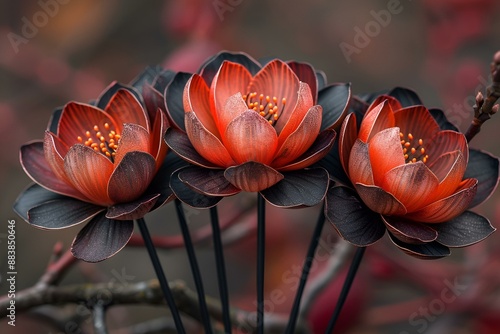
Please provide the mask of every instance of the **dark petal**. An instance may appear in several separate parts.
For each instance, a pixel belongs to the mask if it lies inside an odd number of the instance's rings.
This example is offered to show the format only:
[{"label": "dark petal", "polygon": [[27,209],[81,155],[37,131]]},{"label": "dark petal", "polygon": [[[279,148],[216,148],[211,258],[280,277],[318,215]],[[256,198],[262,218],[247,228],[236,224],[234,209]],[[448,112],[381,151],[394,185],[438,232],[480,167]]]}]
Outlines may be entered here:
[{"label": "dark petal", "polygon": [[170,187],[174,193],[177,198],[186,204],[193,207],[198,208],[209,208],[214,206],[224,197],[207,196],[193,190],[186,184],[179,179],[179,174],[183,169],[181,168],[172,174],[170,181]]},{"label": "dark petal", "polygon": [[143,196],[137,200],[127,203],[121,204],[117,204],[109,207],[106,214],[106,218],[118,220],[133,220],[137,219],[142,218],[151,210],[160,196],[160,194],[149,194]]},{"label": "dark petal", "polygon": [[349,108],[349,113],[353,112],[356,116],[357,125],[357,129],[359,129],[361,125],[361,123],[367,110],[368,110],[369,104],[368,104],[362,100],[357,96],[352,96],[350,101]]},{"label": "dark petal", "polygon": [[116,82],[113,82],[108,86],[98,99],[97,102],[96,107],[100,108],[100,109],[104,110],[112,98],[120,89],[124,89],[133,94],[137,100],[141,103],[139,104],[144,105],[142,97],[138,91],[136,89],[129,86],[126,86]]},{"label": "dark petal", "polygon": [[106,218],[104,212],[91,220],[77,235],[73,241],[71,249],[73,255],[77,258],[87,262],[98,262],[106,259],[114,255],[124,247],[128,242],[132,235],[134,227],[133,221],[129,220],[114,220]]},{"label": "dark petal", "polygon": [[388,95],[388,91],[386,89],[377,92],[365,93],[357,95],[357,97],[359,100],[364,102],[368,105],[372,104],[380,95]]},{"label": "dark petal", "polygon": [[433,224],[433,226],[438,232],[438,236],[437,241],[442,244],[449,247],[465,247],[476,243],[486,238],[496,230],[486,218],[471,211],[466,211],[457,217],[447,222],[438,224]]},{"label": "dark petal", "polygon": [[251,57],[244,53],[234,53],[223,51],[207,60],[201,67],[199,71],[198,71],[205,81],[210,88],[212,81],[220,67],[223,62],[227,60],[228,61],[240,64],[244,66],[253,76],[261,69],[261,65],[255,60]]},{"label": "dark petal", "polygon": [[176,72],[169,70],[164,70],[163,72],[158,75],[152,83],[152,87],[163,94],[165,90],[168,85],[172,81],[176,74]]},{"label": "dark petal", "polygon": [[179,179],[193,189],[204,194],[211,196],[230,196],[239,193],[241,190],[232,185],[224,176],[224,170],[218,169],[208,169],[195,166],[191,166],[182,169],[179,174]]},{"label": "dark petal", "polygon": [[332,148],[326,156],[311,167],[321,167],[325,168],[328,172],[331,179],[342,184],[347,186],[351,186],[350,180],[345,172],[340,160],[339,150],[338,146],[339,140],[335,140]]},{"label": "dark petal", "polygon": [[70,185],[59,179],[54,173],[45,159],[43,148],[43,142],[39,141],[35,141],[22,146],[20,150],[20,161],[23,168],[26,173],[31,179],[45,188],[51,191],[76,198],[85,199],[85,196],[84,196]]},{"label": "dark petal", "polygon": [[327,79],[326,74],[322,71],[316,71],[316,75],[318,87],[318,91],[322,89],[326,86],[327,82]]},{"label": "dark petal", "polygon": [[353,189],[341,186],[330,187],[328,191],[325,203],[325,215],[342,238],[359,247],[369,246],[377,241],[384,235],[386,228],[381,219],[380,215],[372,211],[368,208],[357,198],[356,193]]},{"label": "dark petal", "polygon": [[321,202],[325,196],[329,182],[328,172],[322,168],[315,168],[313,169],[308,169],[283,173],[284,178],[273,186],[261,191],[262,196],[270,203],[278,207],[288,208],[295,207],[314,206]]},{"label": "dark petal", "polygon": [[49,201],[63,199],[67,198],[67,197],[53,192],[46,189],[37,184],[32,184],[22,192],[18,197],[15,202],[13,206],[14,211],[26,221],[28,221],[28,210],[34,207]]},{"label": "dark petal", "polygon": [[283,174],[268,166],[257,162],[250,161],[239,165],[230,167],[225,170],[224,175],[228,181],[241,190],[249,192],[257,192],[268,188],[274,185],[284,178]]},{"label": "dark petal", "polygon": [[60,120],[63,109],[63,107],[58,107],[60,108],[55,109],[49,121],[47,128],[47,130],[55,134],[57,134],[59,121]]},{"label": "dark petal", "polygon": [[145,192],[145,194],[160,194],[154,206],[151,211],[162,206],[168,202],[175,197],[172,190],[170,188],[170,179],[173,172],[180,168],[188,165],[188,163],[183,160],[178,156],[172,152],[169,152],[165,158],[160,168],[151,182],[148,188]]},{"label": "dark petal", "polygon": [[109,198],[115,203],[125,203],[136,200],[148,187],[152,179],[153,179],[156,166],[155,160],[149,153],[137,151],[133,151],[125,154],[125,155],[113,172],[109,180],[108,189],[107,189]]},{"label": "dark petal", "polygon": [[165,140],[168,146],[177,154],[187,161],[196,165],[207,168],[216,168],[218,167],[201,156],[192,145],[186,133],[179,130],[173,128],[169,128],[165,135]]},{"label": "dark petal", "polygon": [[142,87],[146,84],[151,84],[154,80],[164,69],[159,65],[151,66],[152,65],[148,66],[132,80],[129,84],[133,87],[137,89],[138,91],[142,91]]},{"label": "dark petal", "polygon": [[439,109],[429,109],[429,111],[433,117],[439,125],[441,130],[450,130],[458,132],[460,132],[460,131],[457,127],[447,120],[447,119],[443,111]]},{"label": "dark petal", "polygon": [[463,179],[474,178],[478,180],[477,190],[476,194],[469,207],[470,208],[478,205],[488,199],[495,190],[498,184],[499,178],[499,158],[496,157],[487,152],[474,149],[469,149],[469,161]]},{"label": "dark petal", "polygon": [[313,97],[314,103],[315,105],[318,98],[318,83],[316,75],[314,69],[310,64],[293,61],[290,61],[286,63],[295,73],[300,81],[304,82],[308,84],[311,90]]},{"label": "dark petal", "polygon": [[433,228],[427,225],[421,223],[409,221],[403,219],[398,217],[390,218],[392,217],[382,216],[382,219],[386,226],[393,236],[405,243],[413,244],[417,244],[428,243],[433,241],[437,239],[438,235],[437,231]]},{"label": "dark petal", "polygon": [[81,223],[93,217],[100,212],[106,209],[105,208],[97,205],[65,197],[67,198],[53,200],[32,208],[28,212],[28,222],[34,226],[43,229],[58,229],[70,227]]},{"label": "dark petal", "polygon": [[405,243],[396,238],[389,233],[390,239],[397,247],[407,254],[414,257],[425,260],[430,259],[437,259],[445,257],[450,255],[450,249],[447,247],[435,241],[429,243],[421,244],[411,244]]},{"label": "dark petal", "polygon": [[412,90],[406,88],[400,87],[395,87],[386,95],[389,95],[396,98],[401,104],[403,108],[405,107],[417,105],[423,105],[422,101],[420,99],[416,93]]},{"label": "dark petal", "polygon": [[321,130],[332,128],[338,130],[347,113],[351,96],[351,87],[350,83],[339,83],[330,85],[319,91],[318,98],[318,104],[323,107],[323,113]]},{"label": "dark petal", "polygon": [[174,78],[172,80],[168,85],[164,91],[165,99],[166,112],[169,119],[170,124],[174,125],[177,128],[185,131],[184,115],[185,113],[183,102],[183,98],[184,88],[186,84],[192,75],[184,72],[180,72],[175,74]]},{"label": "dark petal", "polygon": [[144,101],[148,115],[151,124],[154,124],[155,119],[157,110],[160,109],[166,114],[165,102],[162,94],[158,91],[148,84],[145,84],[142,89],[142,93],[143,95]]}]

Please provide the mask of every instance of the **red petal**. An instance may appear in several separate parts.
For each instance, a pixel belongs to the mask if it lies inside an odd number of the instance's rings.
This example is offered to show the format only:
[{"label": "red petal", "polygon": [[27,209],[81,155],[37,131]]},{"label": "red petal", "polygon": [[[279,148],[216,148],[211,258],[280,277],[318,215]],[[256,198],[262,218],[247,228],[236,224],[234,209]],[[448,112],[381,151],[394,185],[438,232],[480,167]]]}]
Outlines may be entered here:
[{"label": "red petal", "polygon": [[373,173],[374,181],[375,185],[382,185],[382,183],[386,173],[393,168],[405,164],[402,146],[400,141],[399,128],[389,128],[378,133],[369,141],[369,155]]},{"label": "red petal", "polygon": [[341,162],[345,172],[349,175],[348,167],[351,150],[357,138],[357,131],[356,116],[354,113],[350,113],[346,118],[342,124],[340,131],[339,140],[339,154]]},{"label": "red petal", "polygon": [[439,181],[435,175],[429,170],[423,162],[420,161],[415,163],[410,163],[396,167],[386,173],[382,186],[383,189],[390,193],[402,203],[406,208],[408,212],[415,211],[431,202],[433,198],[433,195],[439,185]]},{"label": "red petal", "polygon": [[156,161],[156,170],[158,170],[162,163],[168,151],[168,147],[164,139],[165,134],[168,127],[168,122],[166,117],[164,113],[159,109],[158,109],[150,136],[150,151]]},{"label": "red petal", "polygon": [[210,98],[210,108],[216,110],[222,110],[224,107],[228,98],[239,92],[244,94],[247,93],[247,89],[252,77],[249,71],[243,66],[241,64],[224,61],[212,82],[210,89],[211,93]]},{"label": "red petal", "polygon": [[228,181],[236,187],[244,191],[251,192],[256,192],[261,191],[270,187],[277,183],[285,177],[282,174],[270,167],[256,162],[251,161],[240,165],[228,168],[224,173],[224,175]]},{"label": "red petal", "polygon": [[273,159],[277,148],[278,139],[275,131],[268,121],[255,112],[248,110],[243,113],[229,124],[225,134],[225,146],[238,165],[249,161],[258,162],[264,164],[269,165]]},{"label": "red petal", "polygon": [[318,86],[316,73],[314,69],[310,64],[292,61],[287,63],[288,65],[297,76],[300,81],[308,84],[310,88],[313,95],[314,102],[315,104],[317,100],[318,90]]},{"label": "red petal", "polygon": [[357,139],[352,147],[350,157],[348,161],[348,169],[351,180],[353,184],[360,183],[368,185],[374,185],[373,173],[372,168],[370,161],[368,149],[368,145],[361,140]]},{"label": "red petal", "polygon": [[55,175],[60,179],[68,183],[70,183],[66,176],[64,169],[64,162],[63,157],[69,149],[59,138],[49,131],[46,131],[45,134],[43,147],[45,159],[50,166]]},{"label": "red petal", "polygon": [[424,146],[427,146],[426,141],[431,138],[440,131],[440,127],[425,107],[421,106],[412,106],[394,112],[395,124],[399,127],[401,132],[406,136],[411,133],[416,140],[420,139],[424,139]]},{"label": "red petal", "polygon": [[107,183],[113,171],[113,163],[104,155],[85,145],[77,144],[70,148],[64,160],[64,167],[68,178],[77,190],[78,190],[87,197],[94,203],[102,206],[106,206],[112,203],[107,194]]},{"label": "red petal", "polygon": [[70,184],[57,177],[47,161],[44,154],[43,142],[38,141],[23,145],[20,150],[20,161],[23,168],[27,175],[35,182],[45,188],[56,193],[87,201],[89,200],[84,196]]},{"label": "red petal", "polygon": [[185,114],[186,130],[189,138],[193,146],[200,155],[204,158],[218,166],[228,167],[236,164],[226,148],[219,139],[205,128],[198,119],[195,113],[191,112]]},{"label": "red petal", "polygon": [[216,126],[216,114],[210,109],[209,98],[210,92],[209,88],[201,76],[194,74],[186,84],[183,95],[183,103],[185,112],[195,112],[199,120],[208,131],[220,138],[219,132]]},{"label": "red petal", "polygon": [[438,199],[446,197],[454,193],[456,189],[462,180],[467,166],[465,159],[460,151],[455,151],[441,156],[434,164],[429,167],[440,181],[439,187],[433,194],[433,199]]},{"label": "red petal", "polygon": [[288,136],[279,149],[272,164],[274,166],[283,166],[299,157],[313,144],[317,137],[321,126],[322,112],[322,107],[318,105],[311,107],[300,124],[294,132]]},{"label": "red petal", "polygon": [[281,172],[297,170],[308,167],[317,162],[327,155],[332,147],[333,146],[336,133],[334,130],[323,130],[318,136],[313,144],[299,157],[294,161],[284,166],[277,168],[275,168]]},{"label": "red petal", "polygon": [[[290,115],[293,109],[297,109],[296,105],[297,101],[297,92],[299,92],[299,79],[288,65],[280,60],[276,59],[269,63],[257,73],[250,83],[247,90],[249,92],[257,92],[258,96],[260,94],[269,95],[271,98],[276,96],[279,105],[284,97],[287,100],[283,112],[280,111],[281,115]],[[310,106],[308,104],[304,113],[313,105],[312,94]],[[309,94],[311,94],[309,86],[303,82],[309,89]],[[285,122],[287,122],[287,116],[285,116]],[[279,132],[279,128],[277,128],[278,134]]]},{"label": "red petal", "polygon": [[152,179],[153,179],[156,166],[154,158],[150,154],[145,152],[134,151],[126,154],[117,166],[109,179],[109,183],[107,186],[107,192],[110,199],[115,203],[126,203],[138,199],[148,187]]},{"label": "red petal", "polygon": [[477,179],[468,179],[463,181],[461,185],[453,195],[430,204],[418,211],[412,213],[408,215],[408,218],[417,221],[428,223],[435,223],[444,222],[454,218],[459,215],[467,209],[475,196],[477,188]]},{"label": "red petal", "polygon": [[57,134],[60,139],[69,147],[75,144],[80,143],[77,138],[80,137],[86,139],[85,135],[86,131],[90,131],[93,135],[95,132],[93,129],[96,124],[100,129],[104,129],[104,124],[107,123],[114,126],[115,130],[119,127],[112,118],[112,117],[105,112],[97,108],[90,105],[73,102],[69,102],[64,108],[59,122]]},{"label": "red petal", "polygon": [[385,103],[390,105],[393,111],[396,111],[403,108],[400,102],[395,98],[391,96],[387,95],[380,95],[373,101],[372,102],[368,108],[367,113],[378,106],[380,103],[385,102]]},{"label": "red petal", "polygon": [[[358,135],[358,138],[365,142],[367,142],[374,136],[381,131],[385,129],[390,128],[395,126],[395,120],[394,116],[393,111],[390,104],[386,100],[369,111],[365,115],[362,121]],[[399,139],[399,132],[398,134],[398,141]]]},{"label": "red petal", "polygon": [[444,130],[446,131],[441,131],[436,134],[430,139],[429,143],[424,143],[428,156],[428,163],[431,164],[438,159],[441,155],[458,150],[463,154],[465,162],[468,162],[469,151],[467,141],[464,135],[458,132],[449,130]]},{"label": "red petal", "polygon": [[106,107],[105,110],[116,122],[118,126],[118,132],[120,132],[124,123],[131,123],[140,125],[148,131],[150,131],[149,119],[147,113],[134,95],[125,89],[119,89],[113,96]]},{"label": "red petal", "polygon": [[407,211],[403,204],[396,199],[395,197],[378,186],[366,185],[360,183],[356,183],[355,187],[359,195],[365,204],[369,208],[373,211],[385,215],[404,215]]},{"label": "red petal", "polygon": [[[297,95],[297,101],[293,108],[287,108],[289,107],[285,108],[276,123],[275,126],[276,131],[279,135],[280,146],[291,133],[295,130],[302,120],[307,112],[313,105],[313,101],[310,89],[308,85],[304,83],[300,83],[299,88]],[[288,106],[288,100],[287,103]]]},{"label": "red petal", "polygon": [[223,137],[227,128],[230,122],[243,113],[249,109],[247,105],[243,99],[241,93],[236,93],[236,94],[228,98],[226,103],[223,109],[218,110],[218,129]]},{"label": "red petal", "polygon": [[115,167],[117,166],[128,152],[137,151],[150,153],[149,152],[151,146],[150,141],[150,134],[142,127],[136,124],[129,124],[125,123],[123,129],[114,160]]}]

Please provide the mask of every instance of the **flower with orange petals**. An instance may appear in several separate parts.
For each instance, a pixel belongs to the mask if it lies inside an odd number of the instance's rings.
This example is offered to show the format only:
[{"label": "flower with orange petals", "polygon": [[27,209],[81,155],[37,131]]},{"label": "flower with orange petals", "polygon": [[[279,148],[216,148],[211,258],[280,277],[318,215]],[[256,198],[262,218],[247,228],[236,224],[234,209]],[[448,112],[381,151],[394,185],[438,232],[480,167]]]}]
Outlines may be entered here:
[{"label": "flower with orange petals", "polygon": [[[274,59],[263,65],[244,54],[234,54],[223,52],[208,61],[197,74],[187,76],[183,74],[177,75],[165,92],[166,110],[172,121],[173,128],[168,130],[165,139],[170,148],[183,158],[194,165],[179,171],[175,176],[185,185],[199,193],[220,197],[232,195],[241,191],[259,192],[270,202],[278,206],[287,207],[318,204],[324,197],[328,183],[328,173],[322,168],[309,168],[324,157],[333,145],[336,127],[345,115],[350,95],[349,85],[340,84],[324,87],[324,77],[307,64]],[[182,104],[171,99],[174,95],[181,96],[182,87]],[[174,192],[181,198],[175,185],[171,184]]]},{"label": "flower with orange petals", "polygon": [[134,87],[112,84],[94,104],[70,102],[61,109],[55,111],[46,131],[44,140],[31,142],[21,147],[20,160],[26,173],[36,183],[28,188],[19,196],[14,207],[17,213],[32,225],[44,229],[60,229],[89,221],[72,242],[72,251],[75,257],[91,262],[101,261],[113,255],[126,245],[133,232],[133,220],[141,218],[150,211],[160,206],[173,196],[168,186],[170,173],[158,173],[168,151],[163,139],[168,123],[164,113],[159,110],[146,110],[141,96]]},{"label": "flower with orange petals", "polygon": [[495,230],[486,218],[466,210],[486,199],[494,190],[498,181],[498,159],[486,153],[469,149],[465,136],[446,120],[442,111],[426,109],[412,91],[397,89],[391,93],[397,98],[387,95],[378,96],[369,106],[359,124],[356,113],[349,114],[343,122],[339,137],[338,150],[339,159],[352,187],[338,186],[330,188],[327,198],[326,215],[341,235],[347,240],[359,246],[366,246],[378,240],[387,229],[394,244],[406,252],[417,257],[430,258],[442,257],[449,254],[449,247],[461,247],[480,241]]}]

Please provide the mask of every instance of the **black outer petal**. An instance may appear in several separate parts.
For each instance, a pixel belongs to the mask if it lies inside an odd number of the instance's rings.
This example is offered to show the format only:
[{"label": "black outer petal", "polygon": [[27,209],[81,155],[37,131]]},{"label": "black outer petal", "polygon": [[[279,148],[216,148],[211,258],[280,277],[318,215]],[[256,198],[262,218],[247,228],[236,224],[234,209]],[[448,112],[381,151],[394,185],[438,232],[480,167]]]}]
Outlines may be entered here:
[{"label": "black outer petal", "polygon": [[496,230],[486,218],[471,211],[466,211],[457,217],[447,222],[433,225],[431,226],[438,231],[438,236],[437,241],[440,243],[449,247],[465,247],[476,243],[486,238]]},{"label": "black outer petal", "polygon": [[94,204],[67,197],[66,198],[53,200],[31,208],[28,212],[28,222],[34,226],[43,229],[58,229],[67,228],[84,222],[93,217],[100,212],[104,211],[105,207],[98,206]]},{"label": "black outer petal", "polygon": [[49,121],[47,128],[47,130],[55,134],[57,134],[58,130],[59,121],[61,117],[63,109],[63,107],[58,107],[60,108],[55,109]]},{"label": "black outer petal", "polygon": [[183,168],[182,168],[172,173],[170,180],[170,187],[174,193],[177,198],[186,204],[192,207],[199,208],[209,208],[214,206],[224,197],[207,196],[193,190],[186,184],[179,179],[179,174]]},{"label": "black outer petal", "polygon": [[209,196],[230,196],[241,192],[241,190],[233,185],[225,178],[223,169],[208,169],[196,166],[190,166],[182,169],[179,173],[179,179],[195,191],[200,192]]},{"label": "black outer petal", "polygon": [[183,102],[183,96],[184,88],[188,80],[191,78],[192,74],[183,72],[178,72],[180,73],[176,73],[174,77],[165,89],[165,104],[169,121],[175,123],[175,126],[185,132],[184,114],[185,112]]},{"label": "black outer petal", "polygon": [[369,246],[379,240],[385,234],[386,228],[379,214],[374,212],[367,208],[357,196],[354,190],[346,187],[338,186],[332,186],[328,191],[325,203],[325,215],[342,238],[351,243],[359,247]]},{"label": "black outer petal", "polygon": [[436,240],[438,236],[438,233],[434,227],[434,226],[421,223],[417,222],[407,221],[398,217],[384,217],[383,215],[382,219],[386,226],[388,230],[393,236],[397,238],[403,242],[410,244],[417,244],[428,243]]},{"label": "black outer petal", "polygon": [[406,107],[417,105],[423,105],[422,101],[414,91],[406,88],[400,87],[394,87],[387,95],[391,96],[397,99],[401,104],[403,108]]},{"label": "black outer petal", "polygon": [[198,73],[200,73],[209,87],[210,87],[212,81],[219,69],[221,65],[225,60],[243,65],[253,76],[262,68],[261,64],[246,54],[241,52],[234,52],[222,51],[207,60],[201,67]]},{"label": "black outer petal", "polygon": [[314,168],[288,172],[283,172],[284,178],[274,185],[260,192],[265,199],[274,206],[286,208],[297,207],[309,207],[319,204],[325,197],[329,182],[328,172],[322,168]]},{"label": "black outer petal", "polygon": [[352,187],[352,183],[345,172],[341,163],[339,153],[338,140],[335,140],[334,144],[333,144],[332,148],[326,156],[311,167],[321,167],[326,169],[328,173],[331,180],[342,183],[342,184],[347,186]]},{"label": "black outer petal", "polygon": [[323,107],[321,130],[332,128],[338,130],[343,120],[347,114],[351,97],[351,87],[350,83],[341,83],[337,84],[332,84],[322,89],[318,94],[318,104]]},{"label": "black outer petal", "polygon": [[87,262],[98,262],[106,259],[114,255],[122,249],[127,244],[131,237],[134,229],[133,221],[129,220],[114,220],[106,218],[103,212],[90,221],[76,236],[72,244],[71,251],[75,257]]},{"label": "black outer petal", "polygon": [[441,130],[451,130],[453,131],[460,132],[460,131],[457,127],[447,120],[447,119],[443,111],[439,109],[429,109],[429,111],[440,127]]},{"label": "black outer petal", "polygon": [[497,187],[499,180],[499,171],[500,159],[486,152],[474,149],[469,149],[469,161],[464,175],[464,179],[470,178],[474,178],[478,180],[477,191],[472,203],[468,206],[471,208],[478,205],[488,199]]},{"label": "black outer petal", "polygon": [[28,222],[28,211],[32,208],[36,206],[40,205],[46,202],[55,200],[68,198],[67,196],[61,195],[48,190],[44,188],[37,184],[32,184],[24,190],[18,197],[15,202],[13,206],[14,211],[26,221]]},{"label": "black outer petal", "polygon": [[428,243],[420,244],[411,244],[405,243],[396,238],[389,233],[390,239],[396,246],[404,252],[409,255],[417,258],[426,260],[431,259],[437,259],[445,257],[450,255],[450,249],[436,241]]},{"label": "black outer petal", "polygon": [[156,65],[154,66],[148,66],[138,75],[130,82],[130,85],[139,91],[142,91],[143,86],[146,84],[152,85],[152,84],[156,77],[158,77],[161,73],[165,71],[161,66],[162,65]]}]

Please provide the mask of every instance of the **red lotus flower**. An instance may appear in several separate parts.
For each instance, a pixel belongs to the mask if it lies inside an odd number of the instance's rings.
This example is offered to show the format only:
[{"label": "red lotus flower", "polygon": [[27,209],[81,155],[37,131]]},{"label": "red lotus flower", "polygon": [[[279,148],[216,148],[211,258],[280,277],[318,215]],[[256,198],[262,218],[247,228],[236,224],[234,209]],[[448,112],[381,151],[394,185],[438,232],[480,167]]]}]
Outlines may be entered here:
[{"label": "red lotus flower", "polygon": [[[331,188],[328,198],[327,216],[344,238],[360,246],[365,246],[378,240],[387,228],[393,241],[401,248],[411,254],[424,257],[436,257],[450,253],[446,246],[455,247],[464,246],[481,240],[494,230],[487,219],[466,210],[489,196],[498,183],[498,159],[476,151],[470,151],[465,136],[448,123],[441,111],[429,112],[412,92],[400,90],[398,95],[411,96],[415,103],[404,108],[396,98],[386,95],[380,96],[369,106],[359,126],[356,120],[356,114],[352,113],[346,117],[340,132],[338,153],[341,164],[354,190],[344,187]],[[470,156],[477,160],[479,153],[482,161],[476,161],[468,168]],[[359,207],[359,213],[348,218],[347,213]],[[456,237],[451,241],[453,233],[461,233],[460,238]],[[486,181],[481,173],[494,178]]]},{"label": "red lotus flower", "polygon": [[[302,177],[301,187],[308,187],[312,182],[319,191],[315,205],[324,197],[329,176],[321,169],[308,170],[299,177],[296,171],[301,171],[323,158],[332,147],[335,135],[334,127],[345,112],[348,100],[348,87],[344,85],[344,96],[336,101],[335,111],[327,110],[317,103],[318,81],[314,70],[308,64],[286,63],[276,58],[262,67],[247,55],[222,53],[207,63],[200,72],[189,77],[183,91],[183,120],[185,132],[173,129],[167,132],[166,139],[168,145],[185,160],[202,168],[191,167],[179,173],[179,179],[195,190],[208,195],[221,196],[231,195],[241,191],[260,192],[269,200],[280,206],[294,206],[303,204],[303,197],[285,205],[271,199],[285,190],[271,187],[280,184],[280,188],[292,182],[296,182]],[[203,183],[210,179],[218,185],[209,189]],[[174,122],[179,116],[168,110]],[[166,100],[171,96],[167,87]]]},{"label": "red lotus flower", "polygon": [[157,184],[166,184],[165,175],[158,175],[155,185],[150,186],[166,156],[167,148],[163,139],[168,124],[164,114],[159,110],[149,114],[142,105],[142,99],[134,88],[113,84],[94,105],[74,102],[67,103],[62,110],[56,110],[50,122],[43,141],[35,141],[22,146],[20,153],[21,164],[30,178],[37,183],[21,194],[15,205],[15,210],[32,225],[45,229],[57,229],[72,226],[92,218],[74,240],[72,249],[75,256],[93,262],[102,260],[116,253],[128,242],[133,230],[133,219],[141,218],[152,209],[161,205],[172,195],[167,186],[162,189]]}]

